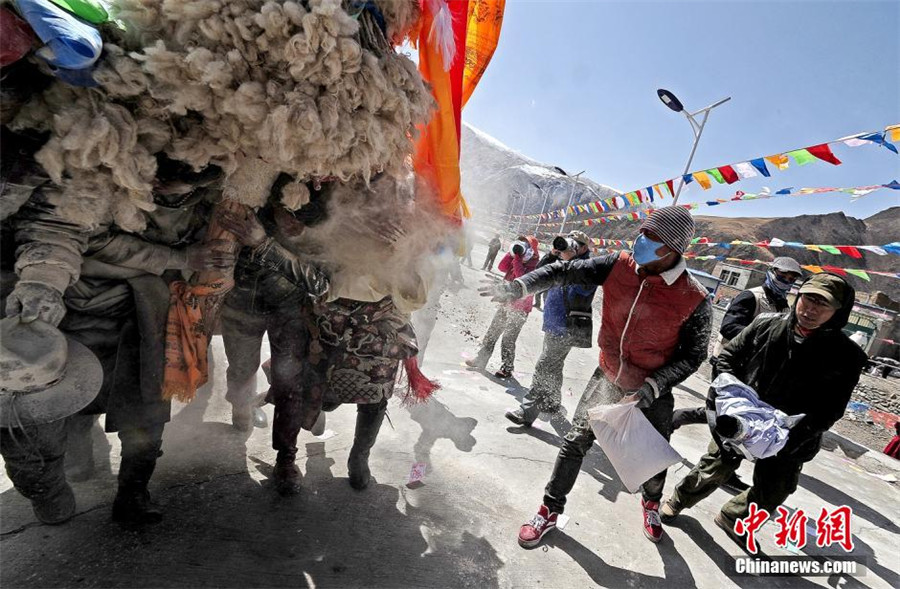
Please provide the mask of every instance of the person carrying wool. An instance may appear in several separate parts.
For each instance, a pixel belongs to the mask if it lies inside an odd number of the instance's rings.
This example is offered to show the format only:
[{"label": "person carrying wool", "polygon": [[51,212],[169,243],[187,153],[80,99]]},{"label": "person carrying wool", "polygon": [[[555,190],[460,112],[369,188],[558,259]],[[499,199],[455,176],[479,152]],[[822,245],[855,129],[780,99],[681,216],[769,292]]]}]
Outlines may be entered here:
[{"label": "person carrying wool", "polygon": [[[390,275],[368,274],[335,260],[330,268],[331,278],[328,301],[315,306],[314,341],[309,344],[309,358],[302,357],[303,350],[294,346],[291,351],[307,368],[295,381],[300,387],[299,400],[291,404],[294,444],[300,428],[309,429],[320,419],[321,412],[334,410],[342,404],[357,404],[356,427],[347,465],[350,485],[357,490],[366,489],[371,477],[368,461],[386,413],[388,401],[393,394],[401,360],[417,399],[425,399],[437,387],[418,372],[415,357],[418,351],[415,334],[410,323],[410,313],[424,306],[429,279],[414,266],[390,269]],[[390,262],[400,252],[404,255],[412,249],[402,243],[406,237],[400,223],[389,217],[396,209],[389,204],[371,214],[384,214],[386,218],[369,220],[367,224],[342,223],[343,219],[332,219],[316,229],[318,242],[328,244],[340,238],[353,246],[334,247],[333,255],[367,256],[374,264],[377,259]],[[238,223],[228,224],[243,243],[254,248],[253,256],[261,263],[284,274],[291,282],[300,280],[298,259],[285,249],[266,246],[273,240],[257,241],[251,236],[261,234],[258,222],[252,217],[244,220],[244,229]],[[370,189],[352,185],[339,185],[331,195],[328,217],[350,209],[347,202],[359,202],[360,196],[376,201],[397,184],[392,178],[385,176],[373,181]],[[279,469],[290,470],[293,487],[299,491],[300,473],[294,462],[294,455],[276,443],[276,482]],[[276,404],[279,395],[273,391]]]},{"label": "person carrying wool", "polygon": [[[564,510],[567,496],[576,482],[584,457],[596,439],[586,417],[588,410],[598,405],[634,401],[657,431],[668,440],[670,435],[673,405],[672,388],[684,380],[697,369],[706,357],[712,312],[706,289],[688,274],[683,255],[694,234],[694,222],[688,209],[671,206],[656,210],[643,222],[632,253],[616,252],[594,258],[552,264],[501,285],[484,289],[482,294],[506,302],[558,286],[593,285],[603,288],[603,305],[598,343],[600,347],[599,363],[578,404],[571,427],[560,450],[538,513],[520,529],[518,541],[521,546],[530,548],[538,545],[545,534],[555,529],[558,517]],[[658,512],[666,475],[663,470],[642,485],[643,532],[652,542],[660,542],[663,534]]]},{"label": "person carrying wool", "polygon": [[320,372],[310,370],[308,366],[325,359],[314,336],[314,301],[328,292],[328,278],[305,258],[299,241],[306,227],[320,222],[324,214],[324,191],[315,191],[312,201],[294,213],[282,205],[281,189],[292,178],[282,174],[272,187],[270,201],[259,213],[241,217],[225,212],[219,222],[236,235],[244,246],[239,255],[235,273],[235,286],[225,299],[222,315],[222,336],[228,362],[226,399],[232,404],[232,423],[237,430],[247,431],[253,428],[251,409],[257,400],[256,381],[263,336],[268,332],[272,355],[270,369],[271,388],[266,398],[275,408],[271,442],[277,454],[273,476],[277,492],[285,496],[297,494],[301,489],[301,477],[295,461],[297,451],[296,440],[301,428],[311,429],[312,425],[301,421],[301,402],[304,388],[322,387],[322,381],[312,381]]}]

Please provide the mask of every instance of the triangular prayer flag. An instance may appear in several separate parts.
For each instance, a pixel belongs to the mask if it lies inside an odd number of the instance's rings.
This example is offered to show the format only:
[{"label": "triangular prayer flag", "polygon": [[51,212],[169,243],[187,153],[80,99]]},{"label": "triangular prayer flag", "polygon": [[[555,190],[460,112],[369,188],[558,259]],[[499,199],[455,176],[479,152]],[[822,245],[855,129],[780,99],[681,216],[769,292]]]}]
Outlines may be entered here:
[{"label": "triangular prayer flag", "polygon": [[846,276],[847,274],[845,269],[828,265],[822,265],[823,270],[837,274],[841,276]]},{"label": "triangular prayer flag", "polygon": [[718,170],[721,175],[728,184],[732,184],[738,181],[738,176],[735,170],[729,165],[718,167]]},{"label": "triangular prayer flag", "polygon": [[828,144],[822,144],[814,146],[808,147],[807,151],[814,156],[819,159],[835,165],[839,165],[842,163],[832,152]]},{"label": "triangular prayer flag", "polygon": [[818,245],[818,247],[821,250],[833,255],[840,255],[840,251],[835,247],[830,245]]},{"label": "triangular prayer flag", "polygon": [[885,141],[883,133],[874,133],[865,135],[860,138],[864,140],[873,142],[878,144],[890,150],[896,154],[898,154],[898,151],[896,147],[890,143]]},{"label": "triangular prayer flag", "polygon": [[701,186],[705,191],[711,187],[711,182],[709,177],[706,172],[701,171],[693,173],[694,178]]},{"label": "triangular prayer flag", "polygon": [[759,176],[756,170],[749,162],[743,162],[732,165],[734,169],[739,176],[744,179],[750,178]]},{"label": "triangular prayer flag", "polygon": [[882,185],[883,187],[896,190],[900,189],[900,183],[896,180],[894,180],[890,182],[890,183]]},{"label": "triangular prayer flag", "polygon": [[750,164],[759,171],[762,175],[766,177],[770,177],[770,172],[769,172],[765,163],[764,158],[757,158],[749,161]]},{"label": "triangular prayer flag", "polygon": [[650,202],[654,202],[654,193],[653,188],[654,187],[650,186],[646,188]]},{"label": "triangular prayer flag", "polygon": [[668,190],[668,195],[671,197],[675,196],[674,195],[674,181],[670,179],[665,182],[665,184]]},{"label": "triangular prayer flag", "polygon": [[900,242],[893,242],[882,246],[884,250],[888,252],[893,254],[900,255]]},{"label": "triangular prayer flag", "polygon": [[853,258],[858,258],[856,259],[862,258],[862,255],[856,247],[852,246],[835,246],[841,253],[848,255]]},{"label": "triangular prayer flag", "polygon": [[858,246],[859,248],[881,256],[887,255],[888,252],[884,249],[878,246]]},{"label": "triangular prayer flag", "polygon": [[784,188],[777,191],[775,194],[780,195],[787,195],[791,194],[792,188],[793,187],[787,187],[789,188]]},{"label": "triangular prayer flag", "polygon": [[693,181],[693,179],[692,174],[686,174],[682,176],[683,183],[684,185],[688,184]]},{"label": "triangular prayer flag", "polygon": [[774,165],[780,170],[786,170],[789,166],[789,161],[787,157],[783,154],[777,154],[769,156],[763,158],[768,161]]},{"label": "triangular prayer flag", "polygon": [[794,159],[797,164],[801,166],[809,163],[815,160],[815,157],[806,149],[799,149],[788,152],[786,155]]},{"label": "triangular prayer flag", "polygon": [[707,170],[706,169],[706,173],[713,177],[719,184],[723,184],[725,182],[724,178],[719,170],[715,168]]},{"label": "triangular prayer flag", "polygon": [[817,274],[823,272],[823,268],[821,266],[813,265],[803,265],[802,268],[814,274]]},{"label": "triangular prayer flag", "polygon": [[806,249],[810,251],[821,253],[822,253],[822,251],[819,246],[815,245],[806,245],[805,248]]},{"label": "triangular prayer flag", "polygon": [[783,240],[776,238],[772,238],[769,242],[769,246],[772,247],[783,247],[785,246],[785,242]]},{"label": "triangular prayer flag", "polygon": [[854,269],[846,269],[846,272],[850,274],[858,277],[863,279],[867,281],[872,281],[868,275],[864,270]]}]

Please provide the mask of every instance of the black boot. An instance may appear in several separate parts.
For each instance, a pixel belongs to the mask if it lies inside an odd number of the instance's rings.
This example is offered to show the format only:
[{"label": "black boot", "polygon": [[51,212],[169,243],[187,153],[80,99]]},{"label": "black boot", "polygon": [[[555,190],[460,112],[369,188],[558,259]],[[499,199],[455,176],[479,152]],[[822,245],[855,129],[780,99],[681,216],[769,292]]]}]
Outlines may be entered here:
[{"label": "black boot", "polygon": [[386,412],[386,401],[377,404],[359,405],[358,408],[354,440],[347,463],[349,476],[349,483],[354,489],[363,490],[368,486],[370,479],[370,473],[368,462],[370,451],[375,442]]},{"label": "black boot", "polygon": [[75,415],[70,417],[67,423],[67,445],[65,462],[66,476],[68,480],[76,482],[87,481],[93,477],[95,468],[93,454],[92,430],[97,418],[95,415]]},{"label": "black boot", "polygon": [[142,526],[160,523],[163,518],[163,513],[152,501],[149,493],[146,487],[128,486],[120,485],[113,505],[112,520],[122,524]]},{"label": "black boot", "polygon": [[300,493],[302,477],[298,467],[297,468],[294,456],[279,456],[276,460],[273,474],[276,490],[281,496],[292,496]]},{"label": "black boot", "polygon": [[141,428],[120,431],[119,436],[122,443],[122,460],[118,476],[119,487],[113,506],[112,520],[120,523],[132,525],[149,525],[161,522],[164,513],[152,502],[148,489],[149,482],[155,469],[162,442],[162,425],[154,428]]}]

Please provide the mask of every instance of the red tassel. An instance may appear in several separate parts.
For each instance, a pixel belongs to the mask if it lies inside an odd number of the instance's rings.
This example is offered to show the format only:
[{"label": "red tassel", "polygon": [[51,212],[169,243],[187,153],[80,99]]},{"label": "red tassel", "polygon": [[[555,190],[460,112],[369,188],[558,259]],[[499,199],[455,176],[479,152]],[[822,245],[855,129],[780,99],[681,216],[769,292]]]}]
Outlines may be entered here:
[{"label": "red tassel", "polygon": [[417,358],[414,356],[403,360],[403,363],[407,376],[410,392],[404,400],[404,403],[416,403],[428,400],[435,392],[441,388],[440,384],[427,378],[421,371],[418,366]]}]

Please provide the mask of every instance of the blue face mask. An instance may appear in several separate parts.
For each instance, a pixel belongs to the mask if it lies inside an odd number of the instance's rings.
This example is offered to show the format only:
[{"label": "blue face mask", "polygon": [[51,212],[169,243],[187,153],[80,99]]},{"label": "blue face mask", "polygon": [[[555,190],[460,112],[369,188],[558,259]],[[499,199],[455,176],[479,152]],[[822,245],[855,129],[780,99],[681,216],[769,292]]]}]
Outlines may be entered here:
[{"label": "blue face mask", "polygon": [[655,261],[662,259],[656,252],[660,248],[664,246],[663,243],[654,241],[648,238],[644,234],[640,234],[635,241],[633,245],[633,258],[638,265],[644,266]]},{"label": "blue face mask", "polygon": [[772,290],[782,295],[787,295],[793,284],[782,280],[776,275],[774,271],[769,270],[766,275],[765,285]]}]

